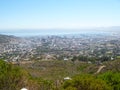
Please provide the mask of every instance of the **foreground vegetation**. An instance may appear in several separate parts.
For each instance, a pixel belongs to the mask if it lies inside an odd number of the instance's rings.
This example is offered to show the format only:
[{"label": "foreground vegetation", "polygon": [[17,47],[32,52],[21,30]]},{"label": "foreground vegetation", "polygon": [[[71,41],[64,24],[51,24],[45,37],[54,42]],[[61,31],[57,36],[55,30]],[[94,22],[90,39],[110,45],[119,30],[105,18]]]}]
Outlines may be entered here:
[{"label": "foreground vegetation", "polygon": [[[0,90],[19,90],[24,87],[28,89],[29,90],[120,90],[120,73],[118,70],[110,69],[112,70],[111,72],[108,68],[108,66],[106,71],[104,68],[103,72],[99,73],[100,74],[95,74],[97,67],[96,65],[89,64],[81,62],[79,62],[73,63],[69,61],[66,62],[62,61],[42,61],[36,62],[32,64],[28,64],[17,66],[19,65],[13,65],[9,63],[7,63],[2,60],[0,60]],[[109,63],[117,64],[115,63],[119,64],[119,60],[113,62],[105,63],[106,66],[109,65],[111,64]],[[64,80],[64,77],[67,76],[71,77],[72,78],[68,80]],[[89,72],[86,70],[90,70]],[[116,66],[117,68],[117,65]],[[91,69],[92,68],[94,69]]]}]

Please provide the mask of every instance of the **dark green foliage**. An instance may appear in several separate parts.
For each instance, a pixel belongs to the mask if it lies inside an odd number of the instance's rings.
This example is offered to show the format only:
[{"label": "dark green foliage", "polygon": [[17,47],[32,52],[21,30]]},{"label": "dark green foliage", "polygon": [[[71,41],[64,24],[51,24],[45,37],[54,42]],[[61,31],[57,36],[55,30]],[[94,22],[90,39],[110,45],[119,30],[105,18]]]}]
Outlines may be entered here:
[{"label": "dark green foliage", "polygon": [[98,59],[103,62],[105,61],[109,61],[111,57],[109,56],[102,56],[102,57]]},{"label": "dark green foliage", "polygon": [[26,82],[24,81],[28,80],[24,77],[27,77],[28,74],[23,70],[21,68],[17,67],[16,67],[1,60],[0,61],[0,90],[19,90],[19,89],[23,87],[21,86],[24,86]]},{"label": "dark green foliage", "polygon": [[107,82],[102,81],[104,80],[98,79],[90,75],[84,75],[86,74],[82,75],[78,75],[72,78],[72,80],[69,80],[64,83],[63,88],[66,90],[111,90],[111,87],[110,86],[105,83]]},{"label": "dark green foliage", "polygon": [[100,75],[97,77],[105,81],[107,81],[105,82],[113,87],[113,90],[120,90],[120,73],[118,72],[114,72],[108,71],[110,72],[106,72],[101,75]]},{"label": "dark green foliage", "polygon": [[[0,60],[0,90],[19,90],[24,87],[28,88],[28,90],[120,90],[120,73],[118,72],[106,72],[102,74],[98,75],[94,75],[96,76],[89,74],[82,74],[76,75],[77,73],[72,75],[75,75],[71,80],[63,81],[63,77],[59,78],[54,78],[59,74],[57,73],[56,72],[59,70],[57,65],[59,65],[61,67],[65,66],[65,68],[70,67],[71,67],[71,65],[77,65],[76,68],[79,72],[80,69],[81,73],[85,70],[83,69],[87,68],[89,65],[90,64],[81,63],[83,64],[76,63],[78,64],[74,63],[74,64],[70,62],[62,63],[58,62],[58,61],[55,63],[52,62],[48,64],[45,62],[41,64],[35,63],[36,64],[40,67],[41,65],[45,67],[46,66],[48,67],[50,65],[49,69],[51,66],[52,68],[51,70],[50,68],[50,72],[55,71],[55,72],[57,74],[51,74],[53,79],[50,80],[46,79],[45,81],[44,77],[40,78],[40,76],[36,77],[35,75],[32,75],[34,73],[31,73],[31,75],[27,72],[22,68],[19,67],[21,66],[15,66],[9,63],[7,63],[2,60]],[[50,74],[44,72],[45,73],[41,75],[45,75],[46,74],[48,78],[49,75]],[[36,72],[34,68],[35,73],[38,75],[38,71],[37,70]],[[37,69],[41,72],[43,70]],[[57,68],[53,69],[55,65],[55,67]],[[67,74],[71,77],[73,77],[69,75],[71,74]],[[70,69],[72,68],[68,68],[68,70]],[[61,71],[60,71],[60,72],[64,73]],[[74,71],[74,69],[72,66],[73,69]],[[48,69],[44,69],[47,70],[48,70]]]},{"label": "dark green foliage", "polygon": [[30,90],[49,90],[54,88],[53,83],[52,81],[41,79],[43,78],[39,78],[33,77],[30,75],[23,69],[18,66],[15,66],[9,63],[7,63],[2,60],[0,60],[0,90],[19,90],[24,87],[26,87]]}]

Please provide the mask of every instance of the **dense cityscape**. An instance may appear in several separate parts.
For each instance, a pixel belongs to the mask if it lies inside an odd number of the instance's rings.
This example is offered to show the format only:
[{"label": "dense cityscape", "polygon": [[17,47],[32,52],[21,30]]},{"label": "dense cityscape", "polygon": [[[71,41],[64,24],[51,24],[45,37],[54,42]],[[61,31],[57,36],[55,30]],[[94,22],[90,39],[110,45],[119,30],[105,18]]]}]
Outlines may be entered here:
[{"label": "dense cityscape", "polygon": [[85,34],[67,35],[57,35],[43,36],[25,37],[19,37],[4,35],[0,35],[0,58],[4,59],[4,60],[12,62],[13,61],[19,61],[42,60],[75,60],[86,61],[90,63],[95,61],[94,60],[94,59],[100,61],[114,60],[115,59],[120,57],[120,39],[119,34],[115,33],[110,33],[104,34],[106,33],[99,33],[91,34],[83,33]]}]

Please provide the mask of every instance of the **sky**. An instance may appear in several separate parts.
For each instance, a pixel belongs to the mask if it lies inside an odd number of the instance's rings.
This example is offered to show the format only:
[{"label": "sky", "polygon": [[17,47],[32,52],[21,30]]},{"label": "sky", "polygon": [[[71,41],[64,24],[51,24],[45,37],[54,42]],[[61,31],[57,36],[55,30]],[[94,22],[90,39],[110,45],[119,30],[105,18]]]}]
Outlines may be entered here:
[{"label": "sky", "polygon": [[44,29],[73,29],[88,28],[99,27],[103,27],[120,26],[120,0],[0,0],[0,31],[7,31],[12,30],[10,31],[15,31],[23,29],[31,29],[31,30],[35,29],[39,30]]}]

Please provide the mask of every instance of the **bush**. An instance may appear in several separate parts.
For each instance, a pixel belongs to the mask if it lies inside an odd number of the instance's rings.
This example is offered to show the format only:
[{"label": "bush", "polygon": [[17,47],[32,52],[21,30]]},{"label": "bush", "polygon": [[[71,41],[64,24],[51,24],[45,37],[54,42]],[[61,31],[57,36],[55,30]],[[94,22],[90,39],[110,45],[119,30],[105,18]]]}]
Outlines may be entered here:
[{"label": "bush", "polygon": [[73,90],[68,88],[73,88],[75,90],[111,90],[111,87],[110,86],[105,83],[107,82],[102,81],[104,80],[98,79],[90,75],[78,75],[72,78],[74,79],[66,81],[65,82],[63,86],[64,89],[67,90]]},{"label": "bush", "polygon": [[35,78],[31,77],[29,80],[29,82],[27,86],[29,87],[29,90],[53,90],[54,89],[53,82],[48,80],[45,80],[41,78],[37,78],[33,77]]},{"label": "bush", "polygon": [[49,90],[54,88],[53,86],[53,82],[46,80],[40,79],[42,78],[37,78],[33,77],[27,72],[23,69],[18,66],[15,66],[9,63],[7,63],[2,60],[0,60],[0,90],[19,90],[24,87],[26,87],[30,90]]},{"label": "bush", "polygon": [[20,90],[21,87],[22,89],[23,85],[24,87],[27,82],[26,76],[27,77],[28,77],[28,73],[20,68],[16,66],[14,66],[1,60],[0,61],[0,90]]},{"label": "bush", "polygon": [[120,90],[120,73],[118,72],[114,72],[108,71],[110,72],[103,73],[103,74],[98,76],[98,78],[102,79],[102,80],[106,81],[106,83],[112,86],[113,90]]}]

